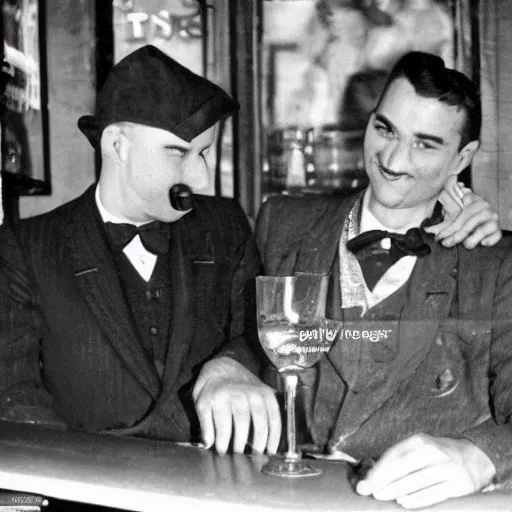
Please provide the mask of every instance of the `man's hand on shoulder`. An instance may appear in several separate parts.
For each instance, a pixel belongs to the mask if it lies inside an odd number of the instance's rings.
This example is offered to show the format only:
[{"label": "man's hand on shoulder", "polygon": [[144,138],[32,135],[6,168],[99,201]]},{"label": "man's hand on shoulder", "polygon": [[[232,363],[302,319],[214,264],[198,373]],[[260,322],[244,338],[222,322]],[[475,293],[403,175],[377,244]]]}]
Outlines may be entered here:
[{"label": "man's hand on shoulder", "polygon": [[453,498],[473,493],[482,489],[491,482],[495,474],[494,464],[484,452],[469,440],[443,437],[436,437],[426,434],[416,434],[402,441],[387,450],[364,479],[358,483],[356,489],[359,494],[373,497],[379,500],[394,500],[405,508],[413,508],[426,507]]},{"label": "man's hand on shoulder", "polygon": [[252,450],[263,453],[266,449],[269,454],[274,454],[277,450],[281,433],[281,417],[274,389],[265,384],[242,365],[230,357],[219,357],[210,361],[203,366],[193,389],[193,397],[201,428],[204,443],[208,449],[215,444],[216,450],[221,454],[226,453],[233,436],[233,450],[237,453],[243,453],[248,442],[251,426],[253,432],[251,442]]},{"label": "man's hand on shoulder", "polygon": [[436,240],[446,247],[452,247],[462,242],[467,249],[472,249],[480,244],[484,246],[493,246],[503,237],[498,222],[498,214],[492,211],[490,204],[468,188],[458,184],[461,195],[460,200],[463,207],[453,198],[453,193],[445,189],[441,193],[439,200],[443,205],[444,214],[445,218],[443,222],[425,229],[429,233],[435,234]]}]

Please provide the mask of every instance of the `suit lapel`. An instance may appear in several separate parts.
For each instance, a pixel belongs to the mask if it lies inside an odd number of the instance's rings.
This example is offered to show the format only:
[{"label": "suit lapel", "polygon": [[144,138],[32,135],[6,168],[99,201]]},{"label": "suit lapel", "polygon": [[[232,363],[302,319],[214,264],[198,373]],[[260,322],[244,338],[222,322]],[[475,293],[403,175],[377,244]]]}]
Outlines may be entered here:
[{"label": "suit lapel", "polygon": [[333,438],[342,439],[359,428],[366,420],[390,398],[394,395],[403,383],[410,379],[428,353],[432,344],[436,337],[440,323],[449,316],[451,304],[456,290],[457,249],[446,249],[439,244],[431,243],[432,253],[428,257],[418,259],[410,279],[408,296],[399,324],[399,337],[400,349],[396,359],[392,363],[388,377],[377,389],[356,394],[348,393],[339,416]]},{"label": "suit lapel", "polygon": [[67,227],[69,255],[78,288],[105,335],[126,367],[152,397],[157,397],[159,390],[159,379],[153,364],[140,343],[128,306],[122,292],[121,286],[114,262],[105,240],[97,225],[97,214],[94,203],[94,187],[90,187],[77,206],[76,212],[70,216],[70,221]]},{"label": "suit lapel", "polygon": [[[164,373],[164,395],[173,388],[179,373],[182,363],[192,344],[196,323],[194,307],[194,296],[201,291],[196,290],[197,284],[193,276],[191,257],[191,245],[194,245],[189,236],[189,232],[195,228],[190,225],[194,214],[189,214],[180,221],[171,224],[171,236],[170,259],[172,281],[172,298],[171,325],[168,349]],[[204,238],[209,241],[209,236]]]},{"label": "suit lapel", "polygon": [[343,200],[335,206],[330,202],[325,210],[316,220],[312,226],[308,226],[307,232],[303,236],[300,244],[296,249],[295,272],[308,272],[326,274],[330,274],[337,255],[338,245],[345,218],[348,214],[356,198],[350,198],[350,200]]}]

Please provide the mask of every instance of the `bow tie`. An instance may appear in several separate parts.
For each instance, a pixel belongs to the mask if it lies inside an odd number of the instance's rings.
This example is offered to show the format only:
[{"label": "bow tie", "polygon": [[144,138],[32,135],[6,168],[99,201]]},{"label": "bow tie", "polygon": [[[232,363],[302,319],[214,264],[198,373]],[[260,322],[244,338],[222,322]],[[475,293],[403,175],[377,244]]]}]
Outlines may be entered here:
[{"label": "bow tie", "polygon": [[431,249],[429,245],[425,240],[424,232],[419,228],[411,228],[405,234],[401,234],[382,230],[373,230],[362,233],[353,238],[347,242],[347,248],[352,252],[356,253],[379,242],[385,238],[389,238],[391,243],[390,252],[395,252],[402,257],[407,255],[424,256],[430,253]]},{"label": "bow tie", "polygon": [[123,250],[126,245],[138,234],[144,247],[148,251],[154,254],[162,255],[168,252],[170,235],[170,224],[159,221],[154,221],[137,227],[131,224],[106,222],[105,228],[113,249],[116,250]]},{"label": "bow tie", "polygon": [[[372,290],[380,278],[392,265],[405,256],[417,256],[422,257],[430,254],[431,250],[429,244],[425,241],[426,236],[425,232],[420,228],[411,228],[405,234],[401,234],[380,230],[373,230],[362,233],[347,242],[347,249],[354,253],[358,260],[365,280],[369,289]],[[390,238],[390,245],[389,249],[383,248],[379,242],[386,238]]]}]

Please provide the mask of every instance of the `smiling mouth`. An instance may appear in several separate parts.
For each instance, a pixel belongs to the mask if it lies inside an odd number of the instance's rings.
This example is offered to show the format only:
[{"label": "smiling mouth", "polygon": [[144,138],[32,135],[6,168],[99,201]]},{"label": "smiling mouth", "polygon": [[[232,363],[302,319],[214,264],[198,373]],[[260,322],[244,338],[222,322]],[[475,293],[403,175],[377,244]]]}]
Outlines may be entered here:
[{"label": "smiling mouth", "polygon": [[382,175],[388,180],[392,181],[399,180],[400,178],[409,176],[409,174],[407,173],[403,173],[392,171],[388,169],[381,165],[378,165],[379,169]]}]

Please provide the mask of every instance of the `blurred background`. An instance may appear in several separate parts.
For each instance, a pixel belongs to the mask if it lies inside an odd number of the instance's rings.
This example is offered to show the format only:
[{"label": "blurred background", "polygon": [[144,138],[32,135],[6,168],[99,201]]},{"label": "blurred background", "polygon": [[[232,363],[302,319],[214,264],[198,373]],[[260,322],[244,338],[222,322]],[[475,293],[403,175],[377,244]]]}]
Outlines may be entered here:
[{"label": "blurred background", "polygon": [[364,127],[391,67],[406,52],[417,49],[442,56],[448,65],[469,74],[480,86],[484,111],[483,145],[471,169],[466,170],[462,179],[493,204],[505,229],[512,227],[511,136],[512,107],[511,100],[512,3],[498,0],[81,0],[2,0],[4,59],[2,71],[1,134],[4,209],[8,215],[25,217],[45,212],[79,195],[98,178],[99,160],[76,124],[79,116],[94,112],[96,95],[112,65],[141,45],[154,44],[177,60],[226,89],[241,103],[241,111],[218,129],[215,151],[210,153],[211,183],[203,192],[238,198],[250,218],[254,219],[261,203],[271,194],[348,194],[367,185],[362,158]]}]

